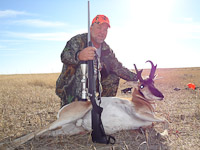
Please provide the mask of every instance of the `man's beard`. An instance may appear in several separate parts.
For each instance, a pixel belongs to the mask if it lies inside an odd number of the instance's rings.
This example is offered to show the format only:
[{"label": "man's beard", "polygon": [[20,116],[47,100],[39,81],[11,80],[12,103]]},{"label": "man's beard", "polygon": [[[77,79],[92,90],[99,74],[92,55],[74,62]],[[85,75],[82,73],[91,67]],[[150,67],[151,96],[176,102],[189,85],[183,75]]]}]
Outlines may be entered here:
[{"label": "man's beard", "polygon": [[95,40],[96,43],[100,44],[104,42],[105,38],[101,37],[96,37]]}]

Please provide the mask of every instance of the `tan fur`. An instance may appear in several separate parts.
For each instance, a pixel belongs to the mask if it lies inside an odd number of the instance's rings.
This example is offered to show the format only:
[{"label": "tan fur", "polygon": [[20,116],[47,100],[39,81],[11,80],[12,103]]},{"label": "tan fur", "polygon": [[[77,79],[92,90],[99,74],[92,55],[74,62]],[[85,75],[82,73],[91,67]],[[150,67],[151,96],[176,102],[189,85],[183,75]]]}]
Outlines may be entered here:
[{"label": "tan fur", "polygon": [[[64,107],[64,109],[61,109],[60,113],[59,111],[59,116],[58,116],[59,118],[63,116],[61,115],[67,115],[65,114],[69,115],[73,115],[74,117],[74,113],[75,114],[88,109],[89,108],[91,108],[91,102],[89,101],[86,102],[82,101],[76,101],[74,102],[69,105],[67,106],[69,107]],[[78,102],[78,106],[77,104]]]},{"label": "tan fur", "polygon": [[137,112],[145,111],[154,112],[154,109],[151,104],[147,101],[146,102],[143,96],[142,98],[142,96],[135,87],[133,94],[132,95],[132,102],[134,103],[135,109]]},{"label": "tan fur", "polygon": [[164,132],[160,134],[164,136],[168,135],[168,131],[167,130],[169,127],[169,123],[166,119],[157,117],[156,115],[155,117],[155,110],[153,106],[151,106],[155,104],[154,101],[145,99],[138,90],[138,89],[135,88],[133,93],[132,94],[132,101],[135,107],[134,107],[136,112],[141,115],[143,119],[146,118],[146,120],[154,122],[163,122],[164,124]]}]

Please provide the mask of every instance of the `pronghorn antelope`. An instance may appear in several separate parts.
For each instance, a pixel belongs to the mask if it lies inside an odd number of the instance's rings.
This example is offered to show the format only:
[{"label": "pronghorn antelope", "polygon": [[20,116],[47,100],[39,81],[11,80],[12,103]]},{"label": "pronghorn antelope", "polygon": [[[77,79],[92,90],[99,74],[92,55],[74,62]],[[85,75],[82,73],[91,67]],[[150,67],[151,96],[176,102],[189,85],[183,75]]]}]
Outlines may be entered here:
[{"label": "pronghorn antelope", "polygon": [[[164,122],[164,132],[167,133],[168,124],[167,120],[156,117],[154,113],[155,107],[155,100],[163,100],[164,96],[154,85],[155,72],[157,65],[156,66],[150,61],[146,61],[151,63],[152,66],[149,77],[147,79],[143,79],[141,73],[142,75],[142,70],[138,71],[135,65],[135,69],[139,80],[138,87],[134,89],[131,100],[126,100],[121,98],[113,97],[102,97],[101,107],[103,107],[102,120],[106,134],[111,134],[121,130],[137,129],[151,125],[154,122]],[[80,133],[86,131],[91,131],[91,112],[92,106],[90,101],[85,102],[83,101],[75,101],[65,106],[60,109],[57,115],[58,119],[49,125],[38,131],[29,134],[19,138],[13,141],[9,146],[14,147],[18,146],[22,144],[36,136],[39,136],[46,133],[46,135],[60,135],[58,134],[72,135]],[[0,144],[0,150],[5,144]]]}]

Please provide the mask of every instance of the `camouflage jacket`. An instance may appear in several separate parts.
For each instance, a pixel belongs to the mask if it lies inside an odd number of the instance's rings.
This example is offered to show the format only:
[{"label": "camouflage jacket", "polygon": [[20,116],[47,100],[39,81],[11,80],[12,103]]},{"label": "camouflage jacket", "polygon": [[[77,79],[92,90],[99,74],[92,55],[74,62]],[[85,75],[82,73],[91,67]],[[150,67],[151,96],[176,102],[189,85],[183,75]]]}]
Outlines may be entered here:
[{"label": "camouflage jacket", "polygon": [[[81,84],[82,74],[80,65],[80,61],[76,58],[77,52],[87,47],[87,33],[84,34],[81,34],[77,35],[69,40],[66,45],[61,55],[61,60],[63,64],[62,72],[61,73],[56,83],[56,93],[61,99],[66,98],[65,96],[67,96],[67,98],[69,102],[74,101],[75,98],[81,99]],[[117,75],[119,77],[126,80],[131,81],[137,81],[137,77],[136,74],[130,71],[126,68],[122,66],[122,65],[117,59],[111,48],[105,43],[107,42],[103,42],[101,46],[101,56],[100,61],[104,71],[103,70],[102,76],[106,76],[108,74],[113,73]]]}]

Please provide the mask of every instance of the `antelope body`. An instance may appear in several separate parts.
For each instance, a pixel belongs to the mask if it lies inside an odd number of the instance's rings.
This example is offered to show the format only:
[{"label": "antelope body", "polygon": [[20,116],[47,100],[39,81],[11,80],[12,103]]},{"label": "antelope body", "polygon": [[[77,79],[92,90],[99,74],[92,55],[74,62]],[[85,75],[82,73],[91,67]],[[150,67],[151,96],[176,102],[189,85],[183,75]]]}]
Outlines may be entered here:
[{"label": "antelope body", "polygon": [[[101,116],[104,127],[106,134],[111,134],[121,130],[137,129],[151,125],[154,122],[164,122],[165,128],[166,133],[168,126],[168,122],[164,119],[159,118],[155,116],[155,100],[163,100],[164,96],[154,85],[154,81],[156,68],[150,60],[152,67],[151,72],[148,78],[144,80],[141,75],[142,71],[138,71],[135,65],[135,67],[137,74],[139,80],[138,87],[134,89],[131,100],[126,100],[121,98],[113,97],[102,97],[101,100],[102,101],[101,106],[103,109],[102,116]],[[39,136],[46,132],[46,135],[61,135],[59,134],[72,135],[77,134],[86,131],[91,131],[91,114],[92,106],[90,101],[85,102],[83,101],[75,101],[65,106],[60,109],[57,115],[58,119],[49,125],[38,131],[29,134],[15,140],[11,144],[13,147],[18,146],[33,138],[35,136]],[[0,144],[0,148],[4,146],[3,144]],[[49,131],[48,133],[45,131]]]}]

